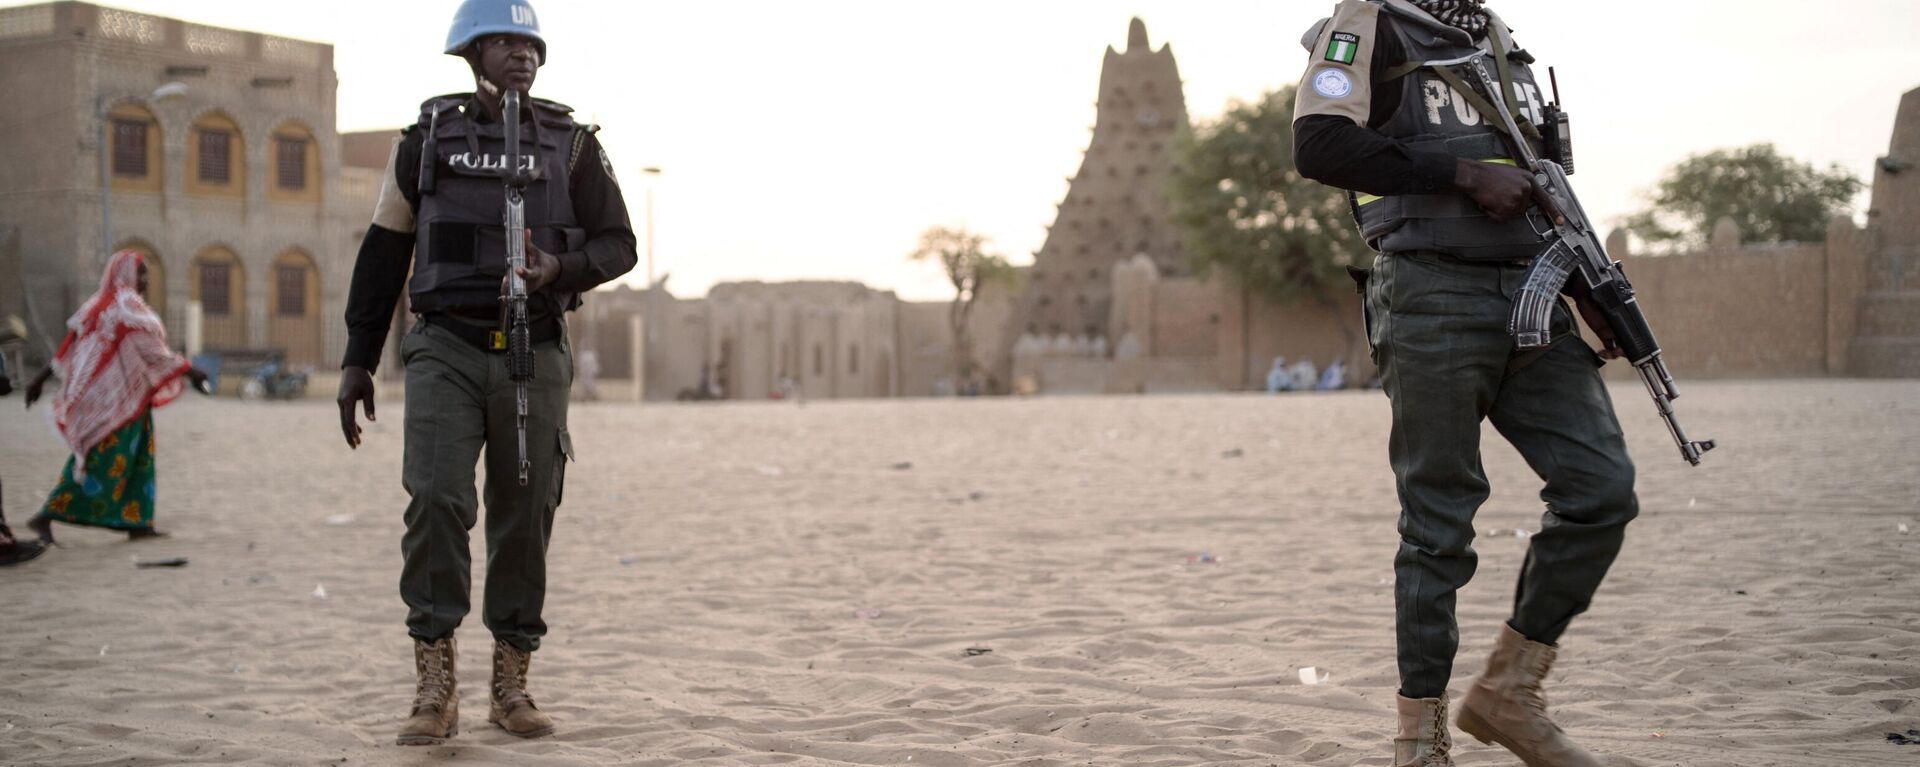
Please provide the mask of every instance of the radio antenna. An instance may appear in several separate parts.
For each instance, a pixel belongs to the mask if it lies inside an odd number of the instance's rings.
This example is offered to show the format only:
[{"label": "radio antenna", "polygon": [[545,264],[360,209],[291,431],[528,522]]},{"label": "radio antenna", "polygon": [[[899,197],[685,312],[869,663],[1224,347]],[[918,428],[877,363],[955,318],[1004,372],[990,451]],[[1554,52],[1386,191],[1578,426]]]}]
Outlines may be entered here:
[{"label": "radio antenna", "polygon": [[1550,80],[1553,94],[1554,104],[1557,105],[1562,101],[1558,90],[1557,77],[1554,68],[1550,66],[1549,71]]}]

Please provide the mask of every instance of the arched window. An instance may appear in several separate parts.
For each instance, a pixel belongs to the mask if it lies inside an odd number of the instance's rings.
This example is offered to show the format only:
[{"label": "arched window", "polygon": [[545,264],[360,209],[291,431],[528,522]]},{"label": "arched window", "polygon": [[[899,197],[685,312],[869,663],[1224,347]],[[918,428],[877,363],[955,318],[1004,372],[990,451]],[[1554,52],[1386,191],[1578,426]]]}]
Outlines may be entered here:
[{"label": "arched window", "polygon": [[112,107],[107,116],[108,145],[111,185],[113,192],[159,192],[162,188],[162,137],[159,123],[148,109],[133,103]]},{"label": "arched window", "polygon": [[230,249],[218,245],[207,247],[194,257],[189,296],[201,306],[203,345],[212,348],[243,348],[248,346],[246,320],[246,291],[243,265]]},{"label": "arched window", "polygon": [[194,121],[188,147],[186,190],[192,194],[240,198],[245,194],[246,156],[244,139],[236,122],[221,112],[208,112]]},{"label": "arched window", "polygon": [[270,167],[267,191],[269,199],[285,201],[306,201],[317,202],[320,198],[321,185],[319,146],[312,133],[306,126],[292,121],[282,124],[274,130],[268,147]]},{"label": "arched window", "polygon": [[268,344],[283,351],[289,364],[318,364],[321,355],[320,284],[318,269],[310,255],[300,249],[290,249],[276,258],[273,265],[268,292]]}]

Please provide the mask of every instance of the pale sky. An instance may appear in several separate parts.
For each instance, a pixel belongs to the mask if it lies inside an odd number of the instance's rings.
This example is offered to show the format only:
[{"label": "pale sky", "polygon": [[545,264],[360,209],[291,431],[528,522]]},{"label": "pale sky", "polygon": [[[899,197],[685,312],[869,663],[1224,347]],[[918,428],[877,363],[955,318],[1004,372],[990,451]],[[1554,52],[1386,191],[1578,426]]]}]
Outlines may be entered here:
[{"label": "pale sky", "polygon": [[[533,94],[569,104],[604,128],[600,134],[627,192],[636,230],[644,237],[644,166],[664,168],[656,190],[658,261],[674,293],[691,297],[726,279],[852,279],[918,299],[947,299],[951,291],[934,267],[905,261],[920,231],[931,225],[962,225],[982,232],[1017,264],[1031,262],[1088,140],[1103,49],[1124,47],[1129,18],[1142,16],[1154,44],[1172,43],[1185,83],[1187,107],[1196,120],[1214,118],[1230,103],[1297,80],[1308,62],[1300,34],[1335,5],[1329,0],[969,0],[965,2],[641,2],[534,0],[551,53]],[[1790,156],[1822,165],[1838,162],[1870,183],[1874,158],[1885,153],[1899,96],[1920,84],[1920,0],[1623,0],[1494,0],[1523,46],[1557,70],[1577,152],[1576,192],[1602,227],[1635,210],[1662,170],[1691,153],[1770,140]],[[395,127],[412,122],[424,97],[473,87],[464,62],[440,53],[456,0],[331,0],[118,0],[107,5],[218,25],[334,44],[340,131]]]}]

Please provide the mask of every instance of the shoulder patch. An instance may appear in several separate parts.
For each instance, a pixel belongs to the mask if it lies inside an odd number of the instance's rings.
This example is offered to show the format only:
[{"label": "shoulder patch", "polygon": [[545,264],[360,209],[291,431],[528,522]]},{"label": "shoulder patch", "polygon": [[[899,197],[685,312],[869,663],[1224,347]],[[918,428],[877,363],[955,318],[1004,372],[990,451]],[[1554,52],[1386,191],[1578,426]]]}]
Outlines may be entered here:
[{"label": "shoulder patch", "polygon": [[1335,31],[1330,37],[1329,43],[1324,55],[1325,60],[1349,65],[1353,64],[1361,41],[1360,35],[1351,32]]},{"label": "shoulder patch", "polygon": [[609,180],[614,182],[617,188],[619,184],[612,165],[604,148],[599,148],[598,153],[600,162]]},{"label": "shoulder patch", "polygon": [[1353,82],[1347,73],[1339,69],[1331,67],[1323,67],[1314,73],[1311,78],[1312,87],[1318,95],[1331,99],[1343,99],[1353,91]]}]

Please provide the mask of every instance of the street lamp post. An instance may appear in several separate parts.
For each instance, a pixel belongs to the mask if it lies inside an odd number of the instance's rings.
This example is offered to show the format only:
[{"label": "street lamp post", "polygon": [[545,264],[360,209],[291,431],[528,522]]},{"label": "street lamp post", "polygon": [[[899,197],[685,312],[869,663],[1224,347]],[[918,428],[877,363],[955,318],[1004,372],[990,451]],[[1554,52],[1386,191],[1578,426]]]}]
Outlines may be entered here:
[{"label": "street lamp post", "polygon": [[641,172],[651,177],[647,182],[645,199],[646,217],[646,234],[647,282],[649,289],[653,287],[656,277],[654,226],[655,222],[654,207],[654,188],[663,170],[658,167],[644,167]]},{"label": "street lamp post", "polygon": [[656,167],[643,167],[642,172],[647,176],[645,193],[647,280],[647,289],[643,297],[642,314],[633,342],[635,358],[634,363],[634,389],[636,402],[644,402],[645,396],[646,356],[651,353],[653,338],[657,335],[654,329],[653,306],[659,298],[654,294],[658,286],[656,279],[654,191],[663,169]]},{"label": "street lamp post", "polygon": [[[112,175],[111,158],[112,152],[107,111],[110,105],[127,101],[138,101],[138,99],[117,99],[110,102],[104,93],[96,98],[96,115],[98,126],[100,165],[100,186],[102,201],[102,258],[111,257],[113,245],[110,184]],[[185,95],[190,87],[180,81],[172,81],[159,86],[148,96],[147,103],[160,102]]]}]

